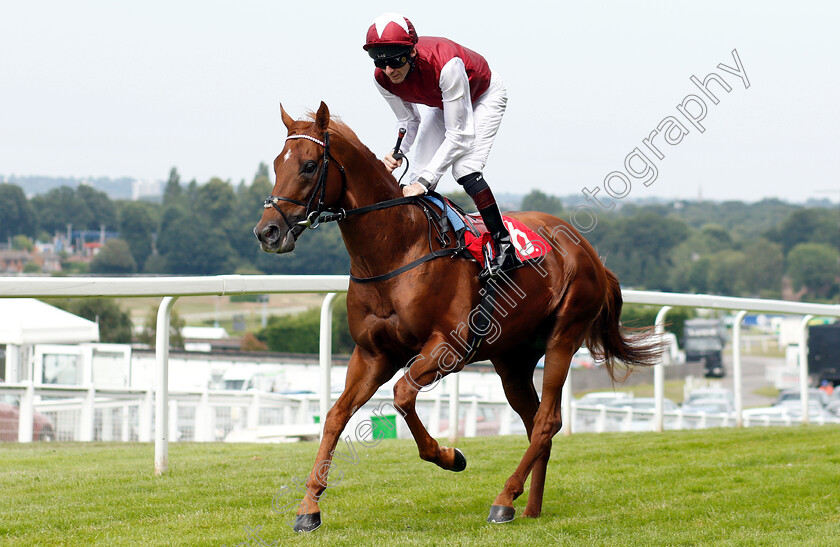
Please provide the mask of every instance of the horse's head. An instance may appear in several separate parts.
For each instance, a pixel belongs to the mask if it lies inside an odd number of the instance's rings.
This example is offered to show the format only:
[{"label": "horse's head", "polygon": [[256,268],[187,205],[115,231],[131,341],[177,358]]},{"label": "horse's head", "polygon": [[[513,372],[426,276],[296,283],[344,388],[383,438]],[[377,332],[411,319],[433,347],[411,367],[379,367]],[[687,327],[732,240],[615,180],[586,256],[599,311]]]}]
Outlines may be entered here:
[{"label": "horse's head", "polygon": [[281,108],[282,121],[289,132],[283,149],[273,162],[276,180],[272,193],[265,201],[265,208],[261,219],[253,230],[265,252],[287,253],[293,250],[298,236],[308,227],[316,227],[320,213],[331,210],[336,206],[344,191],[344,169],[330,154],[329,133],[330,116],[328,106],[322,102],[312,121],[295,121]]}]

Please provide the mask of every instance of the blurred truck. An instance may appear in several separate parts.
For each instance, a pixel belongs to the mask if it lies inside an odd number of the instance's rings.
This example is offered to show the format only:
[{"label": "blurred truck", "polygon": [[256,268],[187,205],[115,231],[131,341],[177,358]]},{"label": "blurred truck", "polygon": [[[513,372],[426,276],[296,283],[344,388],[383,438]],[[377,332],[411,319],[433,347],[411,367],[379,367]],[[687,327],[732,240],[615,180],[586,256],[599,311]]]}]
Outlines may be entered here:
[{"label": "blurred truck", "polygon": [[685,320],[683,344],[687,362],[704,360],[705,377],[723,377],[725,373],[723,366],[722,353],[726,340],[726,329],[721,319],[715,319],[694,318]]},{"label": "blurred truck", "polygon": [[809,374],[814,385],[819,385],[825,380],[835,386],[840,385],[840,322],[835,324],[819,325],[810,326],[808,330],[808,366]]}]

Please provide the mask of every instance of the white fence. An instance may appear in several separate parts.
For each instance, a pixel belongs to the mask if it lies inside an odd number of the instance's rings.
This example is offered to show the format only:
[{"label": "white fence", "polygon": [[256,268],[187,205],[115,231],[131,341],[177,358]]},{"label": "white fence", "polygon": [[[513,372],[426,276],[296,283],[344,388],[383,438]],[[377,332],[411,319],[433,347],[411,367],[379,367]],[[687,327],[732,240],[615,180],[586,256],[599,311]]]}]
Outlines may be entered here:
[{"label": "white fence", "polygon": [[[32,399],[33,414],[47,417],[52,427],[51,431],[37,430],[35,438],[63,441],[131,441],[150,442],[155,436],[154,390],[58,386],[34,386],[28,385],[0,384],[0,395],[16,397],[21,402]],[[318,437],[319,429],[314,417],[318,412],[318,400],[316,396],[279,394],[255,391],[248,392],[204,389],[200,391],[172,391],[168,399],[169,419],[165,434],[174,441],[214,442],[226,440],[232,432],[252,430],[267,426],[281,427],[279,435],[291,438]],[[0,420],[0,438],[9,439],[12,433],[17,437],[18,424]]]},{"label": "white fence", "polygon": [[[156,473],[163,473],[168,466],[168,440],[189,437],[179,428],[181,408],[210,408],[211,393],[171,399],[168,387],[169,316],[176,298],[183,296],[312,292],[329,293],[322,306],[320,359],[322,374],[322,385],[318,409],[318,416],[325,416],[330,403],[331,321],[327,320],[332,312],[335,294],[347,291],[349,276],[224,276],[167,278],[48,278],[0,277],[0,297],[116,297],[163,296],[158,312],[157,337],[157,367],[154,400],[154,421],[149,417],[151,394],[123,394],[129,401],[101,400],[97,410],[97,396],[92,387],[72,396],[81,398],[79,412],[86,413],[81,440],[96,438],[96,416],[102,415],[103,435],[113,437],[118,430],[120,438],[132,438],[131,427],[125,425],[127,416],[136,408],[139,423],[167,424],[167,428],[154,428]],[[641,291],[623,291],[624,302],[662,306],[656,320],[657,328],[662,331],[667,312],[674,306],[734,310],[738,311],[733,334],[733,373],[735,385],[736,410],[733,425],[744,426],[741,392],[741,364],[740,339],[741,321],[748,311],[802,315],[799,350],[800,382],[802,393],[803,423],[808,423],[807,322],[815,316],[840,317],[840,306],[754,299]],[[20,398],[20,422],[19,439],[24,442],[31,440],[35,392],[44,393],[44,386],[37,386],[30,381],[15,385],[4,384],[3,390],[17,392]],[[664,378],[662,366],[656,366],[654,375],[656,406],[651,415],[651,430],[661,431],[676,419],[683,422],[693,417],[663,412]],[[580,408],[573,413],[570,376],[563,394],[564,416],[575,416],[563,430],[569,435],[577,426],[577,416],[594,411]],[[449,383],[449,423],[459,420],[458,376],[454,375]],[[192,435],[207,438],[210,419],[205,411],[196,411]],[[602,409],[594,409],[598,414],[593,422],[606,424],[609,413]],[[281,413],[292,403],[277,400],[278,407],[259,407],[259,415],[267,408],[275,408]],[[142,441],[151,426],[139,425],[137,439]],[[106,419],[106,404],[119,410]],[[500,417],[499,431],[506,431],[508,426]],[[469,408],[478,412],[480,402],[474,401]],[[449,436],[457,436],[458,429],[449,428]],[[169,412],[173,400],[178,412]],[[699,420],[709,423],[709,418],[700,416]],[[502,401],[487,404],[503,406]],[[175,422],[174,435],[170,414]],[[255,409],[252,403],[245,409]]]},{"label": "white fence", "polygon": [[[319,401],[316,396],[279,394],[259,392],[208,391],[179,391],[169,393],[167,438],[179,442],[279,442],[317,438],[319,434]],[[39,386],[33,389],[33,412],[48,417],[54,429],[48,432],[39,431],[36,438],[63,441],[152,441],[155,433],[153,390],[105,389]],[[434,394],[421,394],[417,402],[417,410],[433,437],[454,435],[465,437],[493,435],[524,434],[524,427],[505,399],[490,400],[472,396],[460,397],[458,431],[451,431],[448,417],[450,401],[441,389]],[[574,399],[571,405],[571,415],[564,420],[569,429],[578,432],[651,431],[655,428],[654,411],[602,405],[589,405]],[[735,414],[692,413],[678,410],[663,412],[664,429],[699,429],[715,427],[736,427]],[[392,396],[385,394],[375,397],[353,417],[347,427],[347,432],[353,433],[359,423],[374,416],[395,417],[396,413],[384,415],[375,411],[380,405],[391,405]],[[743,426],[790,425],[802,423],[801,414],[781,412],[777,415],[744,416]],[[410,438],[402,420],[395,419],[390,427],[394,430],[371,431],[377,435]],[[10,424],[0,422],[0,438],[17,437],[17,430],[6,429]],[[16,395],[27,388],[0,385],[0,394]],[[840,419],[819,414],[813,421],[820,423],[840,423]]]}]

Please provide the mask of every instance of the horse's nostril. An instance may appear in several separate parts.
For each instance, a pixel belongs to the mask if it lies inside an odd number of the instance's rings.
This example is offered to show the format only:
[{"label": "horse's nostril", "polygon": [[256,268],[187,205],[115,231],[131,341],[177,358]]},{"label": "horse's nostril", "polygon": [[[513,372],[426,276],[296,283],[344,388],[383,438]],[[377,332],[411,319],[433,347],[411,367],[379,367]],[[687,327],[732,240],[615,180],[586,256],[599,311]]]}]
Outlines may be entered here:
[{"label": "horse's nostril", "polygon": [[280,236],[279,232],[279,228],[275,225],[269,224],[262,229],[257,235],[258,239],[261,241],[269,244],[275,242]]}]

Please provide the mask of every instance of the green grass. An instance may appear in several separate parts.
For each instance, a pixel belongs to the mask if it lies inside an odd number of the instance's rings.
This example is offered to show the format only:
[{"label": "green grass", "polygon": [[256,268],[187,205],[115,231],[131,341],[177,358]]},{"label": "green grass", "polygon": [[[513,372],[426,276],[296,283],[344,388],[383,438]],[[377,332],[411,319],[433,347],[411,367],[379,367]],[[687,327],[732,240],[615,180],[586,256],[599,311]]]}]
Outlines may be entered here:
[{"label": "green grass", "polygon": [[[259,536],[278,545],[454,545],[836,545],[840,539],[840,426],[668,432],[663,434],[583,434],[555,439],[541,519],[518,519],[504,526],[484,523],[490,504],[524,452],[526,440],[515,437],[466,439],[458,443],[468,458],[468,469],[456,475],[419,460],[413,441],[385,441],[370,449],[357,444],[358,464],[338,461],[330,480],[342,479],[322,499],[323,527],[310,535],[295,535],[286,524],[294,511],[272,512],[273,495],[310,471],[316,444],[274,445],[170,444],[170,471],[162,477],[152,475],[152,444],[5,444],[0,452],[0,545],[234,545],[248,541],[246,528],[259,528]],[[521,515],[528,491],[514,504]]]},{"label": "green grass", "polygon": [[[232,328],[231,312],[244,315],[249,326],[255,326],[260,323],[262,311],[262,304],[254,302],[231,302],[230,297],[204,296],[180,297],[174,304],[174,310],[191,326],[205,326],[213,323],[213,318],[217,311],[222,317],[219,323],[225,323],[228,327]],[[325,296],[315,293],[294,293],[290,294],[269,294],[269,316],[277,309],[287,308],[312,307],[319,308]],[[161,297],[143,297],[131,298],[127,297],[116,299],[122,309],[128,313],[135,324],[143,325],[151,310],[157,310],[160,303]],[[203,316],[198,318],[193,316]]]}]

